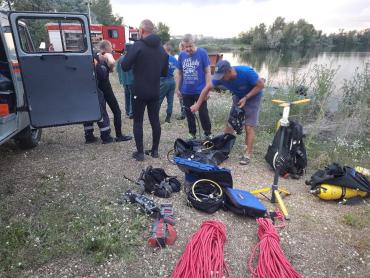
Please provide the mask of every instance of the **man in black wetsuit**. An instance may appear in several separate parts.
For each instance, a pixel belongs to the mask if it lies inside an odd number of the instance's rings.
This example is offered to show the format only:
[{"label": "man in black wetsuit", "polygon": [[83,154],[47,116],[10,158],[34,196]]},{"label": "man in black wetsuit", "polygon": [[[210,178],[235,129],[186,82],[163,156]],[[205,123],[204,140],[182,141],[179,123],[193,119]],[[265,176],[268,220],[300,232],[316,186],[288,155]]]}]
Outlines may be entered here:
[{"label": "man in black wetsuit", "polygon": [[152,148],[145,152],[155,158],[159,157],[158,153],[161,131],[159,116],[160,77],[166,77],[168,69],[168,56],[161,44],[160,38],[154,32],[154,24],[147,19],[142,21],[139,28],[140,40],[136,41],[121,64],[122,70],[127,71],[133,69],[134,78],[133,93],[133,130],[137,151],[133,153],[133,158],[139,161],[144,161],[143,130],[143,122],[145,107],[147,107],[149,120],[152,128]]}]

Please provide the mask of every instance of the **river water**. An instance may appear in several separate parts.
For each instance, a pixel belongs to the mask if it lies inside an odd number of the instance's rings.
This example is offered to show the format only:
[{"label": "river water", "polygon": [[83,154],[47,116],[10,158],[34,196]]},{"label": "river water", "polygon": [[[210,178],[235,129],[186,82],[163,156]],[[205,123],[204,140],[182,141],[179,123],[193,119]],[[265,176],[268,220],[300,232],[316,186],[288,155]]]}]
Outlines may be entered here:
[{"label": "river water", "polygon": [[[352,79],[357,69],[361,71],[366,63],[370,63],[370,52],[316,52],[310,51],[302,52],[294,51],[286,52],[264,51],[247,51],[245,52],[223,53],[223,59],[228,61],[233,65],[247,65],[252,67],[258,72],[260,76],[265,78],[267,87],[265,91],[273,92],[276,87],[283,87],[287,84],[292,84],[303,83],[303,85],[309,85],[314,72],[313,69],[315,65],[323,65],[336,71],[333,81],[333,93],[329,99],[328,108],[332,111],[336,111],[342,95],[341,87],[346,80]],[[296,78],[294,83],[292,78]]]},{"label": "river water", "polygon": [[233,65],[248,65],[252,67],[258,72],[260,76],[265,78],[270,86],[278,86],[285,83],[291,79],[295,72],[302,76],[305,75],[308,79],[315,64],[329,66],[333,69],[337,70],[334,81],[338,88],[345,81],[343,80],[352,78],[357,68],[362,69],[366,62],[370,64],[370,52],[299,52],[293,51],[282,53],[271,51],[251,51],[249,52],[223,53],[223,59],[227,60]]}]

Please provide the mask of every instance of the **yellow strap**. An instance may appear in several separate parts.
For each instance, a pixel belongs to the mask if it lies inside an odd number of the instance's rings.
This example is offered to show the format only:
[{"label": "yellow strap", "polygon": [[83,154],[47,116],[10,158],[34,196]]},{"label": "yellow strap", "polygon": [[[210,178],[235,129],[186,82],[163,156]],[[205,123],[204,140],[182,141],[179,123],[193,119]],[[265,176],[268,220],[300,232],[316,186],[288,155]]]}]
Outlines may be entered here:
[{"label": "yellow strap", "polygon": [[277,99],[273,99],[272,102],[276,104],[281,104],[287,102],[282,100]]},{"label": "yellow strap", "polygon": [[308,99],[301,99],[303,100],[299,100],[292,102],[291,103],[291,104],[296,105],[303,105],[308,103],[312,100]]}]

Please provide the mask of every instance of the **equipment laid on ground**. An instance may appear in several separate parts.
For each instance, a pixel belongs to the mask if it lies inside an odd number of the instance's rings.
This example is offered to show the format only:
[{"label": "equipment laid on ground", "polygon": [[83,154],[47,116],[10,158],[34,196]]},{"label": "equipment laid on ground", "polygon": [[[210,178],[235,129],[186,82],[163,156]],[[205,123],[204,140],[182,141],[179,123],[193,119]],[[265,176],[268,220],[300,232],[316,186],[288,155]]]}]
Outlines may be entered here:
[{"label": "equipment laid on ground", "polygon": [[279,177],[281,171],[280,169],[284,166],[284,162],[286,158],[285,155],[279,155],[283,153],[283,146],[285,139],[288,135],[288,128],[290,123],[289,119],[290,107],[292,105],[298,105],[307,104],[311,99],[304,99],[292,102],[287,102],[280,100],[272,100],[273,103],[278,104],[283,108],[283,113],[282,117],[279,122],[280,122],[280,138],[279,142],[278,151],[275,157],[275,173],[273,183],[270,188],[264,188],[257,190],[250,191],[253,195],[258,194],[266,193],[271,191],[271,197],[270,201],[273,203],[278,202],[279,206],[285,217],[287,220],[289,217],[288,212],[286,207],[280,194],[281,192],[287,194],[285,195],[290,195],[290,193],[284,189],[279,189],[278,185]]},{"label": "equipment laid on ground", "polygon": [[344,200],[358,197],[359,198],[368,197],[370,194],[370,182],[365,175],[364,175],[352,168],[347,166],[343,167],[336,163],[326,166],[322,171],[321,169],[317,171],[311,176],[310,180],[306,181],[306,184],[311,186],[311,193],[325,200]]},{"label": "equipment laid on ground", "polygon": [[119,198],[119,203],[121,204],[124,202],[136,203],[139,205],[143,212],[150,215],[154,215],[159,214],[160,210],[153,200],[146,197],[147,196],[142,195],[143,191],[141,194],[130,191],[132,190],[128,190],[123,194],[122,195],[120,200]]},{"label": "equipment laid on ground", "polygon": [[[249,268],[253,277],[263,278],[261,277],[276,278],[286,277],[295,278],[300,278],[302,277],[293,267],[286,257],[280,245],[280,237],[271,219],[265,218],[258,218],[257,220],[258,226],[258,235],[260,242],[255,246],[249,259]],[[255,268],[253,266],[253,261],[256,256],[257,249],[259,254],[258,262]],[[284,220],[284,215],[280,211],[276,212],[278,220]],[[276,226],[277,227],[284,227],[284,225]]]},{"label": "equipment laid on ground", "polygon": [[226,240],[226,227],[222,222],[209,220],[210,221],[204,221],[198,231],[192,235],[181,258],[178,261],[170,277],[172,278],[205,277],[213,277],[217,278],[226,277],[232,277],[224,257],[224,244]]},{"label": "equipment laid on ground", "polygon": [[256,217],[265,215],[266,209],[258,199],[247,191],[236,189],[232,189],[233,185],[233,181],[230,169],[220,167],[176,157],[175,161],[178,166],[185,174],[186,183],[191,185],[187,194],[188,202],[196,209],[209,213],[213,213],[222,207],[239,214],[252,217]]},{"label": "equipment laid on ground", "polygon": [[211,180],[217,183],[224,188],[229,187],[233,187],[233,182],[230,169],[224,168],[217,166],[190,160],[183,158],[179,157],[175,157],[174,161],[181,171],[185,172],[185,184],[190,185],[200,179],[206,179]]},{"label": "equipment laid on ground", "polygon": [[164,222],[173,225],[175,225],[176,221],[175,223],[173,208],[173,205],[170,203],[160,204],[160,218],[164,219]]},{"label": "equipment laid on ground", "polygon": [[224,206],[225,197],[223,188],[217,183],[211,180],[204,179],[200,179],[195,182],[192,186],[187,195],[188,201],[192,207],[205,212],[209,213],[213,213]]},{"label": "equipment laid on ground", "polygon": [[[282,176],[290,175],[295,178],[298,178],[304,174],[304,171],[307,165],[307,158],[306,151],[303,140],[304,135],[302,126],[298,123],[289,120],[286,126],[281,125],[277,131],[274,137],[272,144],[269,145],[265,158],[269,165],[275,170],[279,167],[279,174]],[[280,146],[280,142],[282,142],[282,149],[279,151]],[[282,132],[286,132],[284,136],[282,136]]]},{"label": "equipment laid on ground", "polygon": [[143,169],[140,175],[139,180],[144,184],[145,192],[149,193],[153,193],[154,195],[159,197],[166,198],[170,197],[173,192],[179,192],[181,188],[181,183],[177,180],[175,176],[170,176],[165,173],[164,169],[160,168],[153,168],[152,166],[148,166],[145,170]]},{"label": "equipment laid on ground", "polygon": [[[188,159],[194,161],[215,165],[219,165],[220,164],[229,157],[229,154],[235,142],[236,138],[233,134],[223,134],[215,137],[211,139],[203,140],[184,140],[179,138],[175,140],[174,146],[174,150],[169,152],[168,158],[172,163],[174,157],[178,157]],[[170,157],[172,154],[172,158]]]},{"label": "equipment laid on ground", "polygon": [[157,247],[155,246],[164,247],[167,245],[173,245],[176,239],[177,235],[176,231],[174,228],[175,223],[172,204],[161,204],[160,208],[160,212],[159,216],[152,225],[150,232],[150,237],[148,240],[148,245],[152,247]]},{"label": "equipment laid on ground", "polygon": [[252,217],[262,217],[266,215],[267,211],[265,207],[254,195],[249,192],[243,190],[230,188],[226,188],[225,191],[226,199],[225,203],[225,207],[229,210],[237,214]]}]

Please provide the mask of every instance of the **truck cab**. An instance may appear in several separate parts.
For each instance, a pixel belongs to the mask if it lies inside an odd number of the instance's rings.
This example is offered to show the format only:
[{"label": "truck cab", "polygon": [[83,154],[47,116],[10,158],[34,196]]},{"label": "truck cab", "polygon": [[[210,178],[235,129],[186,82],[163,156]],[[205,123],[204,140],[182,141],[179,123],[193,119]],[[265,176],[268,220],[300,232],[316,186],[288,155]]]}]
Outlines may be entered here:
[{"label": "truck cab", "polygon": [[[0,145],[11,139],[15,139],[21,148],[31,148],[37,146],[40,139],[42,128],[82,123],[89,121],[97,121],[101,118],[93,60],[88,17],[82,14],[47,13],[11,12],[0,12]],[[78,27],[73,37],[67,38],[74,41],[74,48],[68,47],[65,40],[58,41],[58,46],[54,46],[51,42],[47,29],[49,24],[56,24],[60,26],[70,24]]]}]

